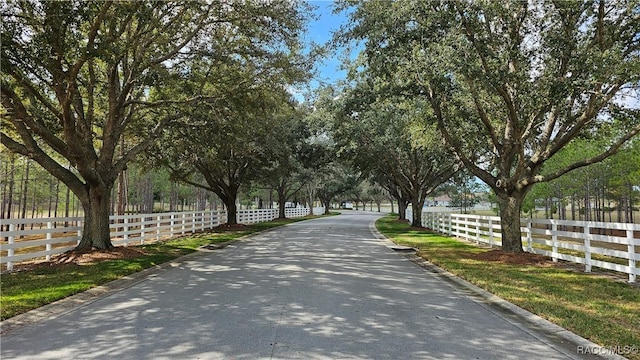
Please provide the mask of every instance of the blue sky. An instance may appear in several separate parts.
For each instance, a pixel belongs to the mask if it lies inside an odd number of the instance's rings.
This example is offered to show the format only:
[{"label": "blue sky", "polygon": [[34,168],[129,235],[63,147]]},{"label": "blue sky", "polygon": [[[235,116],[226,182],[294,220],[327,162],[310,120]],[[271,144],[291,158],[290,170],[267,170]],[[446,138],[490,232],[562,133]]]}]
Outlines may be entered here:
[{"label": "blue sky", "polygon": [[[326,43],[332,39],[333,32],[337,31],[341,25],[346,23],[348,19],[344,13],[336,14],[332,13],[333,1],[308,1],[312,6],[316,7],[315,12],[318,19],[309,23],[307,36],[307,40],[321,45]],[[327,83],[335,83],[337,80],[345,78],[347,72],[340,70],[340,65],[339,54],[331,54],[329,57],[318,64],[318,80]],[[311,87],[316,87],[319,85],[318,81],[312,81]]]}]

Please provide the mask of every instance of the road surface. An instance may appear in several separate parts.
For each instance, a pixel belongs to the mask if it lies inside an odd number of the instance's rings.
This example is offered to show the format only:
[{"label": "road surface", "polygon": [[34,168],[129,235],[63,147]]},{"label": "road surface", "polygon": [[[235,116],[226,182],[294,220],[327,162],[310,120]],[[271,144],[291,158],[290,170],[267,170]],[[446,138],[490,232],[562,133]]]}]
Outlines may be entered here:
[{"label": "road surface", "polygon": [[64,314],[17,329],[2,337],[1,359],[338,359],[569,359],[578,357],[567,344],[561,345],[550,337],[475,297],[437,274],[425,270],[389,248],[389,242],[374,235],[369,227],[378,214],[350,212],[344,215],[296,223],[243,240],[221,250],[206,252],[179,262],[168,271],[162,271],[131,286],[82,305]]}]

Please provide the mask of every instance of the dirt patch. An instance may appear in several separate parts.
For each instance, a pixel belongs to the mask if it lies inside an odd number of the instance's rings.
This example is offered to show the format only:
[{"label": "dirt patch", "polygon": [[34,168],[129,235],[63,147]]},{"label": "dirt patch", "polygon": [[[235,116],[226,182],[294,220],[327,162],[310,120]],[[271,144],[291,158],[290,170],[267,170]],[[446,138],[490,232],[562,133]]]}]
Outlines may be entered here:
[{"label": "dirt patch", "polygon": [[108,260],[123,259],[132,259],[147,255],[144,251],[138,248],[132,247],[125,247],[120,246],[109,249],[103,250],[94,250],[78,252],[79,251],[71,251],[61,254],[52,257],[51,263],[74,263],[79,264],[96,262]]},{"label": "dirt patch", "polygon": [[220,232],[237,231],[241,231],[248,230],[249,226],[242,224],[222,224],[218,226],[217,226],[212,229],[213,232]]},{"label": "dirt patch", "polygon": [[410,226],[409,230],[414,231],[428,232],[431,231],[431,230],[425,227],[417,226]]},{"label": "dirt patch", "polygon": [[491,262],[496,262],[513,265],[525,265],[548,266],[553,266],[556,264],[549,258],[538,254],[530,253],[508,253],[497,250],[488,251],[476,254],[470,254],[469,257],[476,260]]},{"label": "dirt patch", "polygon": [[135,247],[125,247],[119,246],[109,249],[103,250],[77,251],[70,251],[60,254],[52,256],[50,261],[40,261],[22,262],[14,266],[14,271],[25,271],[45,267],[47,268],[60,267],[70,264],[84,264],[100,262],[109,260],[132,259],[147,255],[143,250]]}]

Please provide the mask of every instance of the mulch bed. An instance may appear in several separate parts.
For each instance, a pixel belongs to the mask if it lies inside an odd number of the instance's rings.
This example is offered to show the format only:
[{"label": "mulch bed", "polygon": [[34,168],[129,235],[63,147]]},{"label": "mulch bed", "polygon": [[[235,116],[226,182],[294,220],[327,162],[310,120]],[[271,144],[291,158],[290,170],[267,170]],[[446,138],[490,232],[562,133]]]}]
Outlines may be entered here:
[{"label": "mulch bed", "polygon": [[44,267],[47,268],[59,267],[71,264],[75,264],[79,265],[109,260],[126,259],[132,259],[147,255],[144,251],[135,247],[127,247],[119,246],[110,249],[102,250],[95,249],[87,251],[70,251],[60,254],[51,256],[51,261],[41,260],[22,262],[14,265],[14,272],[19,271],[26,271]]},{"label": "mulch bed", "polygon": [[237,231],[241,231],[248,230],[249,226],[242,224],[222,224],[218,226],[217,226],[212,229],[213,232],[220,232]]},{"label": "mulch bed", "polygon": [[476,260],[491,262],[496,262],[513,265],[525,265],[548,266],[555,266],[555,263],[549,258],[538,254],[523,252],[525,253],[508,253],[497,250],[493,250],[475,254],[470,254],[469,257]]},{"label": "mulch bed", "polygon": [[119,259],[132,259],[147,255],[144,251],[135,247],[128,247],[118,246],[110,249],[100,250],[95,249],[88,251],[69,251],[58,255],[52,256],[51,262],[58,263],[74,263],[78,264],[89,263],[99,261]]},{"label": "mulch bed", "polygon": [[[14,265],[13,272],[27,271],[39,268],[48,268],[59,267],[71,264],[75,264],[79,265],[110,260],[127,259],[133,259],[147,255],[142,249],[134,246],[129,247],[117,246],[113,248],[104,250],[91,249],[93,250],[77,251],[73,250],[60,254],[52,256],[50,261],[42,260],[36,260],[20,262]],[[250,229],[247,225],[239,224],[229,225],[231,224],[222,224],[213,229],[213,232],[219,232],[242,231]]]}]

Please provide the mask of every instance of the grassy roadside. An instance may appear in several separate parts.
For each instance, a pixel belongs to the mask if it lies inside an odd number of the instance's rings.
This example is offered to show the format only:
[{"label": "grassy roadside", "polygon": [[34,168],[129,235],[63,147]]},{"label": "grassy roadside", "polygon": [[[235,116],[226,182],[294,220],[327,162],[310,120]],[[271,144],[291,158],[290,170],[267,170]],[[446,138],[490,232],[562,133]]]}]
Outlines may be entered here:
[{"label": "grassy roadside", "polygon": [[632,351],[622,355],[631,359],[640,360],[640,288],[601,276],[568,270],[550,264],[544,265],[517,265],[494,261],[477,260],[479,253],[490,251],[455,239],[413,229],[405,222],[398,222],[395,217],[387,216],[377,221],[376,225],[379,230],[394,242],[419,249],[418,254],[432,263],[502,298],[598,344],[607,347],[611,346],[630,347]]},{"label": "grassy roadside", "polygon": [[278,220],[250,225],[243,231],[209,232],[192,235],[157,243],[135,247],[144,252],[144,256],[131,259],[109,260],[84,264],[72,263],[48,267],[42,266],[26,271],[2,274],[0,278],[0,319],[4,320],[28,311],[136,272],[155,266],[196,251],[199,246],[230,241],[251,234],[295,222],[311,218],[312,217]]}]

